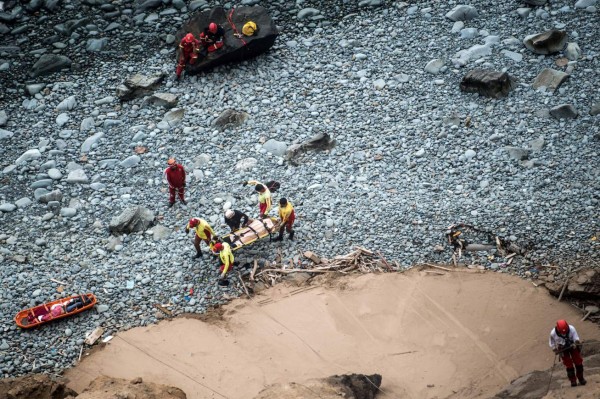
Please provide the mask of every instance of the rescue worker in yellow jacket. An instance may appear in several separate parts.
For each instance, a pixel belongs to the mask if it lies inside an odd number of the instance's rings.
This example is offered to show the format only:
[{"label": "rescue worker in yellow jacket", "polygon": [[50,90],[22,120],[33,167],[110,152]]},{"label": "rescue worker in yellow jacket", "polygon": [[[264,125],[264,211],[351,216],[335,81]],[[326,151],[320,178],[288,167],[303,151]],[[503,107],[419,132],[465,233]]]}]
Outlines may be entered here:
[{"label": "rescue worker in yellow jacket", "polygon": [[220,277],[221,280],[225,279],[227,275],[231,270],[233,266],[234,261],[234,257],[231,249],[229,244],[224,242],[218,242],[214,245],[213,250],[219,254],[220,262],[221,262],[220,271],[221,272]]},{"label": "rescue worker in yellow jacket", "polygon": [[269,189],[266,185],[259,182],[255,180],[251,180],[241,183],[245,186],[249,184],[255,186],[255,190],[258,192],[259,206],[259,218],[263,219],[268,216],[269,211],[271,210],[272,204],[272,200],[271,193]]},{"label": "rescue worker in yellow jacket", "polygon": [[205,242],[208,247],[212,238],[215,234],[211,226],[203,219],[194,217],[196,218],[191,218],[185,228],[186,234],[189,233],[190,228],[195,230],[195,237],[194,246],[197,252],[194,258],[198,258],[202,257],[202,253],[200,247],[201,240]]},{"label": "rescue worker in yellow jacket", "polygon": [[283,241],[284,230],[289,233],[289,239],[293,240],[294,235],[293,224],[295,220],[295,211],[293,205],[285,198],[281,198],[279,202],[279,214],[280,222],[279,236],[274,241]]}]

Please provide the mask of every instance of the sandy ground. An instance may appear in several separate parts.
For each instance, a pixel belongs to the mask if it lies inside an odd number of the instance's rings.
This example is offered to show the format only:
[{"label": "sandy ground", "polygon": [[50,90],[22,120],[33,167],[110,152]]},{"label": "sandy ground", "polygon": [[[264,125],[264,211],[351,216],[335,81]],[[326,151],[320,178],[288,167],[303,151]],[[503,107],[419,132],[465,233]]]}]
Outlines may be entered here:
[{"label": "sandy ground", "polygon": [[581,315],[571,306],[549,296],[545,289],[518,278],[495,273],[456,272],[438,275],[413,270],[404,274],[366,275],[337,281],[334,288],[319,287],[311,289],[279,286],[250,300],[240,299],[226,305],[224,319],[210,322],[180,318],[146,328],[136,328],[116,336],[104,350],[96,352],[66,374],[72,388],[79,392],[98,374],[129,379],[140,376],[145,380],[180,387],[191,398],[251,398],[267,385],[347,373],[382,374],[383,380],[381,398],[488,398],[520,374],[552,367],[553,355],[547,345],[548,334],[557,319],[565,318],[576,326],[583,339],[600,339],[600,331],[592,323],[579,323]]}]

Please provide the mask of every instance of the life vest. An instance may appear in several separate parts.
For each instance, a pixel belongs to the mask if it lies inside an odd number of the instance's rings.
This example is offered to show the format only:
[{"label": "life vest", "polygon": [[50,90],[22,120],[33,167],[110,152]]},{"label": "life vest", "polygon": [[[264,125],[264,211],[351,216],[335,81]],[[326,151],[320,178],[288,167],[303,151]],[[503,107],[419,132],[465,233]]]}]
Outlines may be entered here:
[{"label": "life vest", "polygon": [[242,29],[242,31],[243,35],[248,36],[253,36],[256,32],[258,29],[258,28],[255,22],[251,21],[249,21],[245,23]]}]

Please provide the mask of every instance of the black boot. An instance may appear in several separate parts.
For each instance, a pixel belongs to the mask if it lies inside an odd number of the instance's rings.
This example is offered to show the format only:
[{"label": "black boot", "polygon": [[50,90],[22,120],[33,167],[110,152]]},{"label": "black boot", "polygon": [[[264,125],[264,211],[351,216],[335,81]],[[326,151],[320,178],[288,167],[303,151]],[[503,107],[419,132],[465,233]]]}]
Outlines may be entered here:
[{"label": "black boot", "polygon": [[293,240],[295,231],[293,230],[289,232],[289,240]]},{"label": "black boot", "polygon": [[283,230],[281,231],[280,232],[277,238],[276,238],[272,241],[282,241],[283,239]]},{"label": "black boot", "polygon": [[198,253],[192,258],[197,259],[202,257],[202,252],[200,251],[196,252]]},{"label": "black boot", "polygon": [[574,368],[571,367],[566,369],[568,378],[571,382],[571,386],[574,387],[578,386],[577,385],[577,381]]},{"label": "black boot", "polygon": [[584,369],[583,365],[577,365],[575,366],[576,370],[576,375],[580,385],[586,385],[587,381],[585,379],[583,375],[583,371]]}]

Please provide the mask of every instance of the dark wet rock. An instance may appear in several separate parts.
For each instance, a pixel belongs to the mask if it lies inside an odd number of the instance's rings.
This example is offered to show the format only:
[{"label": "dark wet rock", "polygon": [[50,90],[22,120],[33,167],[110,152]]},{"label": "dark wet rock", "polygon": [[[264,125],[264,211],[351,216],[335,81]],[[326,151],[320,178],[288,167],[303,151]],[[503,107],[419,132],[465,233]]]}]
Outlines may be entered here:
[{"label": "dark wet rock", "polygon": [[176,95],[169,93],[155,93],[147,98],[143,101],[147,104],[163,107],[168,109],[172,108],[176,106],[178,102],[178,98]]},{"label": "dark wet rock", "polygon": [[121,85],[116,90],[117,97],[122,101],[127,101],[132,99],[149,95],[157,88],[164,79],[165,75],[161,73],[153,76],[147,76],[139,74],[136,74],[130,77]]},{"label": "dark wet rock", "polygon": [[[299,384],[293,382],[285,384],[275,384],[268,387],[261,391],[254,399],[293,398],[307,398],[306,391],[312,392],[310,397],[328,399],[338,398],[355,399],[374,399],[379,391],[382,380],[382,376],[378,374],[369,375],[357,374],[351,374],[347,375],[336,375],[326,378],[309,380]],[[257,287],[258,283],[255,287],[255,292]]]},{"label": "dark wet rock", "polygon": [[60,379],[56,379],[44,374],[37,374],[22,377],[12,378],[0,379],[0,398],[13,399],[63,399],[69,397],[73,397],[78,396],[76,392],[67,387],[65,381]]},{"label": "dark wet rock", "polygon": [[237,7],[231,17],[232,21],[237,31],[241,33],[242,28],[246,21],[252,20],[257,24],[258,30],[252,37],[243,36],[239,38],[234,35],[236,32],[231,26],[227,19],[229,15],[223,8],[218,7],[195,14],[192,18],[186,22],[176,36],[175,44],[178,46],[184,35],[191,32],[198,38],[200,34],[209,23],[213,21],[221,25],[224,29],[224,45],[221,49],[209,54],[194,65],[188,65],[186,71],[191,74],[195,74],[208,70],[217,66],[253,58],[267,51],[274,43],[279,33],[274,22],[265,8],[258,6],[252,7]]},{"label": "dark wet rock", "polygon": [[514,86],[514,80],[505,72],[499,72],[487,69],[475,69],[466,74],[460,84],[461,91],[473,93],[478,93],[483,96],[494,98],[506,97]]},{"label": "dark wet rock", "polygon": [[136,0],[135,10],[135,14],[143,13],[148,11],[153,10],[163,5],[163,1],[161,0],[138,0],[137,2]]},{"label": "dark wet rock", "polygon": [[43,4],[43,0],[30,0],[24,7],[28,12],[32,13],[37,11],[42,8]]},{"label": "dark wet rock", "polygon": [[600,114],[600,102],[593,105],[592,106],[589,112],[590,115],[595,116]]},{"label": "dark wet rock", "polygon": [[62,0],[44,0],[44,8],[50,11],[55,11],[59,8],[61,1]]},{"label": "dark wet rock", "polygon": [[155,215],[153,211],[141,206],[134,206],[126,209],[119,215],[112,218],[109,224],[109,231],[114,234],[137,232],[140,231],[144,231],[154,223],[155,219]]},{"label": "dark wet rock", "polygon": [[523,43],[528,49],[537,54],[542,54],[544,55],[556,53],[562,51],[566,44],[567,40],[567,35],[565,31],[554,30],[550,30],[545,32],[528,36],[524,39]]},{"label": "dark wet rock", "polygon": [[541,6],[546,4],[548,0],[521,0],[521,2],[529,5],[536,6]]},{"label": "dark wet rock", "polygon": [[52,54],[43,54],[33,66],[30,72],[30,76],[36,77],[46,75],[65,69],[70,69],[72,62],[68,57],[62,55]]},{"label": "dark wet rock", "polygon": [[550,109],[550,115],[557,119],[574,119],[578,117],[579,113],[572,104],[562,104]]}]

